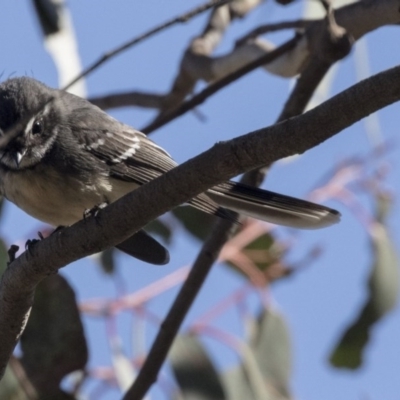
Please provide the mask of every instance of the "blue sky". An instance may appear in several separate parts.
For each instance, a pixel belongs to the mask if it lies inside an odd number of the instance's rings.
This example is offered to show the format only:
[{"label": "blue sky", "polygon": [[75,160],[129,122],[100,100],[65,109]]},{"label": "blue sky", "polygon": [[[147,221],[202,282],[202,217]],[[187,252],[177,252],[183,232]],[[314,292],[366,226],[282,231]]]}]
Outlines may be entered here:
[{"label": "blue sky", "polygon": [[[400,389],[398,374],[400,359],[398,336],[400,329],[400,314],[398,307],[374,329],[371,343],[366,352],[364,366],[357,372],[339,371],[329,367],[327,358],[339,335],[357,313],[365,298],[365,284],[371,263],[367,236],[361,225],[343,205],[337,202],[329,202],[330,206],[339,209],[343,216],[340,224],[326,230],[303,232],[298,236],[298,245],[291,256],[291,261],[304,254],[310,246],[317,243],[325,247],[323,256],[303,271],[274,285],[271,292],[271,301],[285,317],[289,325],[293,343],[293,366],[292,389],[296,399],[326,400],[366,398],[396,400]],[[151,135],[154,140],[169,151],[177,161],[181,162],[211,147],[216,141],[225,140],[271,124],[278,117],[293,82],[255,71],[212,97],[198,109],[206,116],[206,121],[201,123],[192,112],[174,121]],[[174,27],[120,55],[89,76],[86,80],[89,96],[131,89],[153,92],[167,92],[176,73],[182,52],[190,39],[200,32],[207,16],[201,16],[184,25]],[[165,20],[200,3],[180,0],[135,2],[123,0],[117,2],[69,0],[69,5],[77,36],[82,64],[86,66],[108,50]],[[290,163],[279,163],[273,167],[264,186],[272,190],[303,198],[340,161],[353,156],[365,156],[373,149],[366,135],[364,122],[360,122]],[[31,75],[51,86],[57,86],[57,72],[51,59],[43,47],[41,34],[28,1],[3,3],[0,24],[3,79],[11,75]],[[128,291],[135,291],[192,261],[200,247],[199,241],[186,237],[181,229],[171,246],[171,263],[164,267],[150,266],[119,255],[120,273]],[[116,295],[114,282],[102,274],[92,260],[83,260],[63,269],[62,273],[68,278],[75,289],[79,300],[103,297],[112,298]],[[214,304],[242,285],[244,281],[220,265],[216,265],[186,321],[186,327]],[[378,113],[383,139],[394,144],[387,156],[371,166],[370,171],[385,163],[391,172],[384,184],[398,198],[400,188],[398,132],[398,103]],[[253,27],[264,23],[295,18],[301,14],[301,2],[287,8],[268,2],[243,20],[233,24],[218,50],[220,54],[230,50],[233,40]],[[375,73],[400,63],[398,44],[393,38],[397,31],[395,27],[382,29],[367,36],[370,68]],[[0,232],[10,244],[31,238],[42,225],[10,204],[6,204],[0,227]],[[85,317],[85,326],[91,345],[91,365],[111,365],[104,321]],[[331,93],[337,93],[356,82],[354,53],[339,66]],[[111,112],[113,116],[139,129],[155,115],[154,111],[128,108]],[[218,366],[227,367],[236,361],[236,357],[228,350],[213,340],[205,339]],[[150,309],[162,317],[177,291],[171,290],[151,302]],[[237,335],[244,334],[239,322],[231,311],[215,324]],[[118,322],[119,332],[129,354],[132,340],[129,314]],[[399,206],[395,202],[389,223],[396,248],[400,243]],[[115,389],[101,397],[114,400],[119,397]],[[360,202],[372,210],[372,203],[364,196]],[[149,328],[146,339],[150,344],[154,329]],[[287,34],[271,36],[279,43]],[[162,398],[160,390],[154,389],[155,398]],[[280,235],[288,235],[282,227]]]}]

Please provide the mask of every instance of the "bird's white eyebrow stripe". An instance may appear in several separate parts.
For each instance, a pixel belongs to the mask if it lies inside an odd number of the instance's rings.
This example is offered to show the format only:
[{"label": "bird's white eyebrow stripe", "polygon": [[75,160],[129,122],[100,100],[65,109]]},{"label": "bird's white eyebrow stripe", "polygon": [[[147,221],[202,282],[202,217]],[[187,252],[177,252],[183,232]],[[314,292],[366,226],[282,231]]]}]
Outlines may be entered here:
[{"label": "bird's white eyebrow stripe", "polygon": [[48,104],[46,104],[40,112],[30,118],[26,125],[24,132],[25,135],[29,134],[29,133],[31,130],[34,122],[39,115],[45,116],[49,111],[50,109],[50,105]]},{"label": "bird's white eyebrow stripe", "polygon": [[30,130],[31,132],[32,126],[36,118],[36,115],[29,119],[29,120],[26,125],[24,132],[25,135],[29,134]]}]

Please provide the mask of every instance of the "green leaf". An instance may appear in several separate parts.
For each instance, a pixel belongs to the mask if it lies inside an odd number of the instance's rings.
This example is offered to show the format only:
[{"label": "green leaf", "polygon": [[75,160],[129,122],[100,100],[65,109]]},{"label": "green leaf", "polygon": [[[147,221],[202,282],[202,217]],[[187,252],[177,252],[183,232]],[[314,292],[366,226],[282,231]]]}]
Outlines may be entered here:
[{"label": "green leaf", "polygon": [[210,215],[195,209],[192,207],[178,207],[172,211],[173,215],[182,223],[186,230],[199,240],[203,241],[208,235],[211,229],[211,228],[217,217]]},{"label": "green leaf", "polygon": [[189,334],[177,336],[168,357],[171,363],[173,373],[181,390],[182,398],[186,400],[222,400],[226,399],[223,387],[218,374],[204,347],[195,335]]},{"label": "green leaf", "polygon": [[3,239],[1,237],[0,239],[0,276],[2,275],[7,267],[7,266],[9,259],[8,253],[8,249]]},{"label": "green leaf", "polygon": [[55,274],[43,280],[37,287],[33,307],[25,330],[21,337],[21,347],[23,354],[21,361],[29,378],[37,389],[44,397],[49,394],[58,392],[60,382],[68,373],[85,368],[88,356],[88,350],[74,292],[68,283],[62,276]]},{"label": "green leaf", "polygon": [[358,316],[354,322],[347,328],[330,356],[330,363],[336,367],[354,369],[360,367],[363,361],[363,355],[365,347],[369,340],[372,327],[389,312],[393,309],[397,302],[399,289],[398,258],[393,244],[389,234],[383,223],[387,210],[387,204],[384,204],[385,199],[380,198],[378,214],[377,218],[379,222],[374,223],[370,229],[371,239],[371,247],[374,258],[367,287],[368,293],[367,299]]},{"label": "green leaf", "polygon": [[148,224],[146,227],[146,231],[150,233],[154,233],[160,236],[164,241],[164,243],[169,244],[171,243],[172,235],[172,231],[170,227],[159,219],[156,219]]},{"label": "green leaf", "polygon": [[[264,233],[248,244],[242,251],[254,264],[259,270],[263,272],[267,270],[270,266],[274,264],[282,258],[284,254],[276,245],[274,236],[269,233]],[[234,269],[234,270],[247,277],[248,277],[235,262],[234,259],[229,261],[226,263]]]},{"label": "green leaf", "polygon": [[254,353],[261,372],[268,384],[285,397],[289,397],[289,381],[291,373],[291,344],[287,325],[282,315],[271,307],[267,310],[264,310],[254,325],[250,340],[250,347]]},{"label": "green leaf", "polygon": [[253,321],[248,345],[243,343],[241,347],[241,352],[242,360],[241,365],[227,372],[224,377],[227,390],[229,396],[229,400],[281,400],[290,398],[288,388],[291,369],[291,356],[290,343],[288,331],[286,324],[282,316],[275,310],[265,310],[257,320]]},{"label": "green leaf", "polygon": [[250,386],[249,381],[246,374],[242,364],[226,371],[223,375],[224,381],[229,400],[256,400],[256,399]]},{"label": "green leaf", "polygon": [[4,197],[2,196],[0,196],[0,218],[2,215],[3,210],[4,206],[5,201],[4,203]]},{"label": "green leaf", "polygon": [[9,363],[7,367],[4,375],[0,382],[0,399],[15,400],[29,400],[37,398],[37,394],[35,390],[29,380],[24,373],[23,368],[20,364],[19,360],[13,356],[12,356]]}]

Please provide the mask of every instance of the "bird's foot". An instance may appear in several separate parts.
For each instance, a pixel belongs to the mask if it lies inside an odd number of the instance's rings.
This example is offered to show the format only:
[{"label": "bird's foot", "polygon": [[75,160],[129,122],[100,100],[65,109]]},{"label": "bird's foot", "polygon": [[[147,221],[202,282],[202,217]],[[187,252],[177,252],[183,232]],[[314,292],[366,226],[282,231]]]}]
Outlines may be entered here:
[{"label": "bird's foot", "polygon": [[25,250],[29,251],[29,252],[32,256],[32,250],[35,245],[40,241],[45,239],[45,238],[42,233],[42,232],[39,231],[38,234],[39,239],[28,239],[25,244]]},{"label": "bird's foot", "polygon": [[29,252],[32,256],[32,250],[33,248],[39,241],[43,239],[43,236],[41,235],[42,237],[39,239],[30,239],[26,241],[25,246],[25,250]]},{"label": "bird's foot", "polygon": [[7,265],[9,265],[14,261],[16,257],[16,253],[18,252],[19,248],[19,246],[12,244],[14,245],[11,245],[8,251],[9,261],[8,260]]}]

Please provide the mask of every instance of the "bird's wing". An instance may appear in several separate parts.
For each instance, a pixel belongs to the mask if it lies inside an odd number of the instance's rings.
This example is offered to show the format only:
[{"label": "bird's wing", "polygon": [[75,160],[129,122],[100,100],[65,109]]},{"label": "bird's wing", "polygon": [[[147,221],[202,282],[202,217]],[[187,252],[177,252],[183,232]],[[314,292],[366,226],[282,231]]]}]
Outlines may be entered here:
[{"label": "bird's wing", "polygon": [[[177,164],[168,153],[149,139],[142,133],[127,125],[121,123],[92,105],[89,105],[85,108],[80,108],[75,110],[69,117],[75,119],[69,123],[76,131],[75,137],[81,147],[102,162],[107,164],[110,169],[111,176],[122,180],[135,182],[139,184],[144,184],[175,167]],[[84,131],[84,136],[78,133]]]},{"label": "bird's wing", "polygon": [[[129,182],[134,182],[138,184],[145,184],[177,166],[177,164],[166,151],[149,139],[146,135],[135,129],[116,120],[92,105],[74,110],[70,117],[75,119],[68,124],[77,130],[75,137],[82,149],[88,152],[98,160],[108,165],[111,177]],[[221,209],[218,205],[205,194],[201,194],[195,198],[190,200],[190,204],[202,211],[230,219],[236,219],[229,211]],[[85,130],[85,135],[77,134]],[[96,118],[92,118],[95,112]]]},{"label": "bird's wing", "polygon": [[[305,229],[313,229],[327,226],[339,221],[340,216],[338,212],[327,207],[279,194],[231,182],[226,182],[210,189],[207,194],[202,194],[191,200],[190,204],[203,211],[236,220],[229,211],[219,208],[217,204],[248,216],[278,224]],[[99,118],[93,125],[93,117],[87,124],[88,133],[84,136],[87,143],[83,144],[87,151],[109,166],[112,176],[118,179],[135,182],[141,184],[148,182],[173,168],[177,165],[167,152],[153,142],[140,132],[115,120],[95,107]],[[71,126],[77,126],[76,122]],[[82,124],[79,129],[83,129]]]}]

